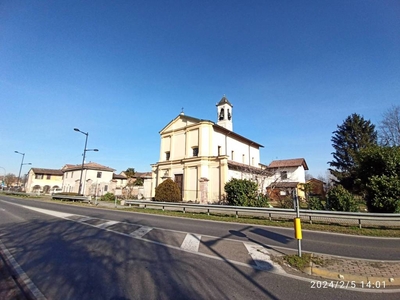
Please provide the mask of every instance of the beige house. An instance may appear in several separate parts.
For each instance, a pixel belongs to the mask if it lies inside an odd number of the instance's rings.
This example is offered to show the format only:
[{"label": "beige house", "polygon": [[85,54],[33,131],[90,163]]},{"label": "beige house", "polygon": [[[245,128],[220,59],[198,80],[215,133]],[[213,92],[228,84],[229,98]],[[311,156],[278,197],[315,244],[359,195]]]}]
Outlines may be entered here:
[{"label": "beige house", "polygon": [[263,183],[265,179],[265,170],[260,163],[260,157],[259,150],[262,145],[238,134],[233,131],[233,107],[229,100],[224,96],[217,105],[217,123],[180,114],[163,128],[160,132],[161,141],[159,161],[152,166],[152,198],[155,194],[155,187],[167,178],[172,178],[181,189],[183,201],[196,201],[201,203],[216,202],[224,199],[224,184],[232,178],[251,178]]},{"label": "beige house", "polygon": [[62,187],[63,181],[63,171],[58,169],[31,168],[29,172],[28,171],[28,176],[27,181],[25,187],[26,192],[31,193],[42,193],[46,194],[51,193],[54,189]]},{"label": "beige house", "polygon": [[101,196],[108,192],[112,192],[111,189],[112,184],[116,188],[117,184],[116,182],[121,179],[114,177],[114,169],[92,162],[90,162],[83,165],[83,170],[81,165],[72,165],[68,164],[63,167],[62,170],[64,174],[63,179],[63,192],[78,193],[79,189],[80,180],[82,184],[81,189],[81,194],[88,195]]}]

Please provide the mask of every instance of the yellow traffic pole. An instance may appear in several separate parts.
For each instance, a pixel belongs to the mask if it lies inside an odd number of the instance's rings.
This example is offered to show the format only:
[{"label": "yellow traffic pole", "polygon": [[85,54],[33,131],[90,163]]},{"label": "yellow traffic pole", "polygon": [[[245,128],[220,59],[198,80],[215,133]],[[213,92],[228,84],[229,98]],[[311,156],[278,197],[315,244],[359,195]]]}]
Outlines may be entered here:
[{"label": "yellow traffic pole", "polygon": [[298,256],[300,257],[302,256],[301,247],[302,234],[301,227],[301,223],[299,209],[299,203],[297,194],[297,190],[295,188],[294,193],[294,204],[296,212],[296,218],[294,218],[294,222],[295,238],[297,239],[298,247]]},{"label": "yellow traffic pole", "polygon": [[302,238],[301,223],[301,219],[299,218],[294,218],[294,222],[295,236],[296,239],[301,240]]}]

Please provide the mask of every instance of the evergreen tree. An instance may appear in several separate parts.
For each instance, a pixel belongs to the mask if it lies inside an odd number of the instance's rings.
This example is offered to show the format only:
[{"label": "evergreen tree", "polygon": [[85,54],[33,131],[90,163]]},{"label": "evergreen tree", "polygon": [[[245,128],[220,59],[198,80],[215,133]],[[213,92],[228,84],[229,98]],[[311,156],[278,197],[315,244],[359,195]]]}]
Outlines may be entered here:
[{"label": "evergreen tree", "polygon": [[356,174],[355,168],[357,159],[357,155],[360,150],[377,144],[377,133],[373,124],[368,120],[366,120],[361,116],[357,114],[352,114],[344,121],[342,125],[337,126],[337,130],[333,132],[332,145],[335,151],[332,153],[333,157],[333,160],[329,162],[331,174],[336,177],[338,183],[340,183],[343,187],[352,192],[359,192],[355,184]]},{"label": "evergreen tree", "polygon": [[361,150],[358,156],[357,169],[357,179],[364,194],[369,211],[374,212],[400,212],[400,147],[389,147],[375,146]]}]

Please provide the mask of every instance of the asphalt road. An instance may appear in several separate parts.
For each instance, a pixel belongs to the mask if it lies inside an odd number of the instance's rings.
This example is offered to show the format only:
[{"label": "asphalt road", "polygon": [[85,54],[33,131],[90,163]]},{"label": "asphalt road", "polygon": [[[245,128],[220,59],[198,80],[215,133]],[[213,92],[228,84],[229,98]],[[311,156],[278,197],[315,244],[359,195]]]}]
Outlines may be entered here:
[{"label": "asphalt road", "polygon": [[[0,239],[27,275],[47,299],[230,299],[377,299],[377,294],[341,289],[312,289],[310,282],[255,269],[239,263],[234,263],[232,259],[216,259],[211,257],[212,252],[220,245],[232,245],[232,249],[226,249],[219,252],[234,257],[240,244],[234,242],[252,242],[273,248],[296,248],[296,241],[291,237],[293,233],[289,230],[268,227],[200,221],[187,219],[128,213],[62,205],[30,200],[12,199],[0,196]],[[309,232],[305,232],[303,249],[326,253],[335,252],[340,255],[361,254],[373,259],[379,250],[379,259],[399,259],[394,250],[400,247],[397,239],[377,239],[348,237]],[[199,255],[186,251],[182,251],[173,244],[180,244],[184,232],[200,235],[212,242],[208,250],[211,254]],[[19,206],[23,205],[76,215],[92,217],[87,223],[70,219],[64,219]],[[153,237],[146,240],[135,238],[123,233],[126,227],[134,227],[147,226],[153,228]],[[115,230],[105,230],[99,227],[99,219],[124,223],[113,224]],[[384,299],[397,299],[399,295],[385,294]],[[312,249],[323,249],[318,251]]]}]

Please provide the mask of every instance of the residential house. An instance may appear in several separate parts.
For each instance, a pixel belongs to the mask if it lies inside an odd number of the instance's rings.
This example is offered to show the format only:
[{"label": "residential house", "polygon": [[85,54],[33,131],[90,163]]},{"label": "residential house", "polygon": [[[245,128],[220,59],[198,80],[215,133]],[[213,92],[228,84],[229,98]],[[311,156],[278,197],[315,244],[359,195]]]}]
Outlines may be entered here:
[{"label": "residential house", "polygon": [[120,180],[114,177],[114,169],[93,162],[89,162],[84,164],[82,169],[82,165],[72,165],[68,164],[63,167],[62,170],[64,174],[63,179],[63,192],[69,192],[78,193],[79,189],[79,185],[81,181],[81,194],[86,195],[92,195],[101,196],[108,192],[111,192],[110,185],[113,185],[116,190],[117,184],[113,184],[113,180]]},{"label": "residential house", "polygon": [[216,202],[224,199],[224,185],[232,178],[241,178],[256,179],[262,183],[265,178],[264,169],[261,167],[259,149],[264,146],[258,143],[238,134],[233,131],[233,106],[225,96],[217,104],[217,122],[192,117],[181,113],[164,127],[160,132],[161,143],[159,161],[152,165],[152,198],[155,194],[155,187],[167,178],[172,178],[178,185],[181,191],[183,201],[196,201],[201,203]]},{"label": "residential house", "polygon": [[[135,172],[132,178],[128,178],[123,193],[123,197],[131,199],[151,199],[152,177],[152,172]],[[125,172],[121,172],[121,175],[126,176]]]},{"label": "residential house", "polygon": [[304,183],[306,183],[305,176],[305,172],[308,168],[307,164],[304,158],[297,158],[293,159],[276,160],[272,161],[268,166],[268,170],[271,172],[271,176],[267,180],[267,192],[270,197],[274,200],[277,198],[282,197],[289,196],[293,190],[296,190],[297,194],[300,198],[305,198],[304,187]]},{"label": "residential house", "polygon": [[31,193],[42,193],[46,194],[51,193],[51,191],[57,188],[61,188],[63,181],[63,171],[58,169],[31,168],[28,173],[27,180],[25,187],[26,192]]},{"label": "residential house", "polygon": [[114,194],[116,196],[121,196],[123,195],[123,191],[126,186],[128,178],[123,174],[115,174],[114,172],[110,186],[110,192]]},{"label": "residential house", "polygon": [[325,182],[321,180],[315,178],[311,178],[306,182],[309,186],[309,193],[308,191],[309,196],[325,197],[326,195],[325,186]]}]

